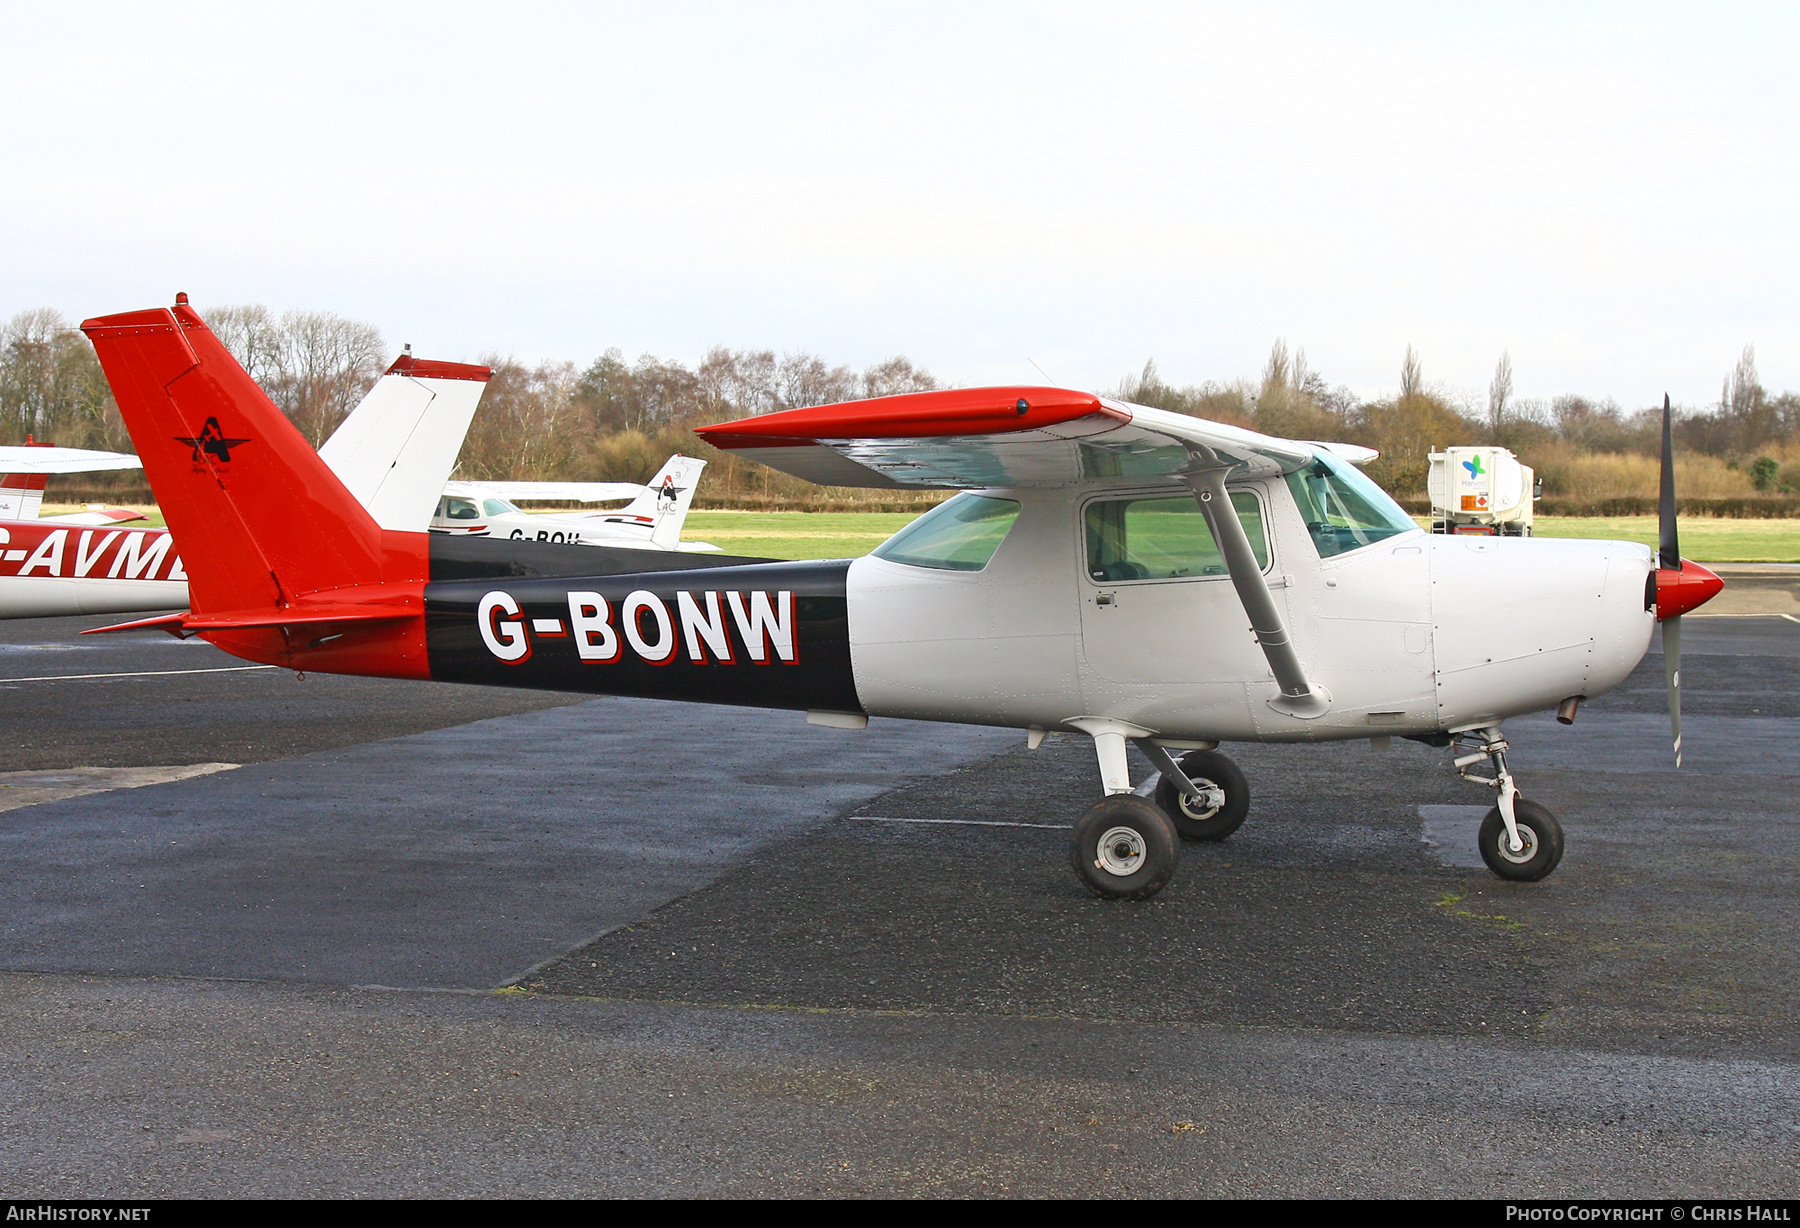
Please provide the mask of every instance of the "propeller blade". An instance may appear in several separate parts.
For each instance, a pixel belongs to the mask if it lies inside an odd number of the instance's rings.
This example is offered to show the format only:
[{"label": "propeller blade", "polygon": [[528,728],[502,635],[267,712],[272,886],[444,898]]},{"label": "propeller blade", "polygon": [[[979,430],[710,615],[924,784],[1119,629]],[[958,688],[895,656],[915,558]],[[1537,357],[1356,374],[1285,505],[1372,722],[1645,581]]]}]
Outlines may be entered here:
[{"label": "propeller blade", "polygon": [[1671,723],[1672,743],[1676,767],[1680,768],[1682,760],[1682,744],[1680,718],[1680,672],[1681,618],[1673,617],[1662,622],[1663,646]]},{"label": "propeller blade", "polygon": [[1673,462],[1672,425],[1672,412],[1669,396],[1665,394],[1660,475],[1659,510],[1659,567],[1679,572],[1682,566],[1677,533]]}]

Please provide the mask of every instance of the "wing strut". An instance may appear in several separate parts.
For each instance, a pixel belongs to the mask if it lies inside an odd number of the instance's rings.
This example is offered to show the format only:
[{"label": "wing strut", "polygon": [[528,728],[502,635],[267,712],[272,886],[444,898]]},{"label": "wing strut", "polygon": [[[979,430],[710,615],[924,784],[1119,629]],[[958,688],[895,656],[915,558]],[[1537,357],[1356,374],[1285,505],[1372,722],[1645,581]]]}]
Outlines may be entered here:
[{"label": "wing strut", "polygon": [[1308,681],[1225,486],[1225,475],[1234,466],[1205,445],[1183,441],[1190,458],[1180,475],[1193,492],[1209,528],[1224,557],[1232,581],[1281,692],[1269,705],[1284,714],[1307,720],[1319,716],[1329,709],[1330,693]]}]

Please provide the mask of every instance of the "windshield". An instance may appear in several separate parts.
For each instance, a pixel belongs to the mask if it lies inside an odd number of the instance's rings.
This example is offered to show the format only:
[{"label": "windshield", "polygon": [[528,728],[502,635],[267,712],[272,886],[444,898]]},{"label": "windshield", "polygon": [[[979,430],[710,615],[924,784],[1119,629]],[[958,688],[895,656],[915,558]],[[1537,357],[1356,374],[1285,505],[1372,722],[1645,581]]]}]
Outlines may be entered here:
[{"label": "windshield", "polygon": [[944,502],[904,528],[872,552],[875,557],[912,566],[963,571],[981,571],[991,559],[1021,510],[1019,502],[964,493]]},{"label": "windshield", "polygon": [[1286,480],[1321,558],[1343,553],[1413,530],[1417,527],[1392,498],[1359,470],[1328,452],[1318,451],[1312,464],[1287,476]]}]

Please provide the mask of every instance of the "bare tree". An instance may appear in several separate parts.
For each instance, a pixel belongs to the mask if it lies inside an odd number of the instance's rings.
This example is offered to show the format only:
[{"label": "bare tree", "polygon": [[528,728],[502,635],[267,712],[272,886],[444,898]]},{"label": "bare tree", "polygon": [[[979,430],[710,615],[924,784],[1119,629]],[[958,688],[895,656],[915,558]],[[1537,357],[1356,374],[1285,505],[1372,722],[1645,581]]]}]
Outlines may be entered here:
[{"label": "bare tree", "polygon": [[1409,342],[1401,370],[1400,389],[1400,396],[1403,401],[1418,396],[1424,392],[1424,388],[1421,362],[1413,346]]},{"label": "bare tree", "polygon": [[14,444],[29,438],[78,446],[118,447],[126,441],[104,375],[88,340],[54,309],[42,308],[16,313],[0,330],[0,438]]},{"label": "bare tree", "polygon": [[1753,344],[1747,343],[1733,371],[1725,380],[1722,391],[1721,408],[1735,416],[1742,417],[1752,412],[1755,403],[1762,391],[1757,370]]},{"label": "bare tree", "polygon": [[243,367],[316,447],[324,441],[379,377],[386,364],[386,348],[378,327],[327,312],[287,311],[278,318],[262,304],[240,304],[211,309],[204,314],[208,326]]},{"label": "bare tree", "polygon": [[585,432],[577,425],[580,379],[572,362],[546,362],[529,369],[511,359],[489,354],[480,361],[494,370],[461,451],[457,474],[471,480],[540,480],[558,477],[573,456],[573,442]]},{"label": "bare tree", "polygon": [[805,353],[790,353],[783,356],[777,371],[777,391],[782,406],[791,408],[825,404],[856,399],[860,391],[858,376],[846,366],[829,367],[819,356]]},{"label": "bare tree", "polygon": [[927,372],[914,366],[905,356],[894,356],[865,370],[861,378],[863,397],[872,398],[935,390],[939,387],[938,381]]},{"label": "bare tree", "polygon": [[280,324],[267,307],[260,304],[239,304],[210,309],[205,316],[207,326],[252,378],[267,390],[279,386],[283,380],[286,345]]},{"label": "bare tree", "polygon": [[385,365],[385,344],[376,326],[325,312],[288,311],[281,318],[286,401],[281,406],[315,447],[323,443],[378,379]]},{"label": "bare tree", "polygon": [[1507,409],[1513,393],[1513,375],[1509,352],[1503,351],[1490,384],[1488,403],[1489,426],[1496,432],[1500,431],[1505,422]]},{"label": "bare tree", "polygon": [[1285,340],[1278,338],[1272,345],[1269,357],[1265,365],[1262,380],[1264,390],[1268,392],[1289,387],[1292,369]]}]

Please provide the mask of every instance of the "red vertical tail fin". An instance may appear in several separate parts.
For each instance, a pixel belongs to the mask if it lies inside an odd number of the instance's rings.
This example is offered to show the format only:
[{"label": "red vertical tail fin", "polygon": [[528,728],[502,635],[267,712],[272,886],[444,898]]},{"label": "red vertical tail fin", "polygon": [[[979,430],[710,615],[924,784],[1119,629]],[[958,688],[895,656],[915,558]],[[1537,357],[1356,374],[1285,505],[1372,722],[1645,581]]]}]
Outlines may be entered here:
[{"label": "red vertical tail fin", "polygon": [[[384,532],[180,295],[176,306],[95,318],[84,322],[187,570],[194,621],[259,628],[232,639],[208,635],[238,654],[329,671],[334,665],[305,652],[326,637],[295,633],[296,626],[318,629],[328,612],[367,607],[383,638],[412,635],[399,612],[416,609],[422,638],[422,588],[429,575],[425,534]],[[422,650],[416,665],[398,672],[414,673],[423,668]]]}]

